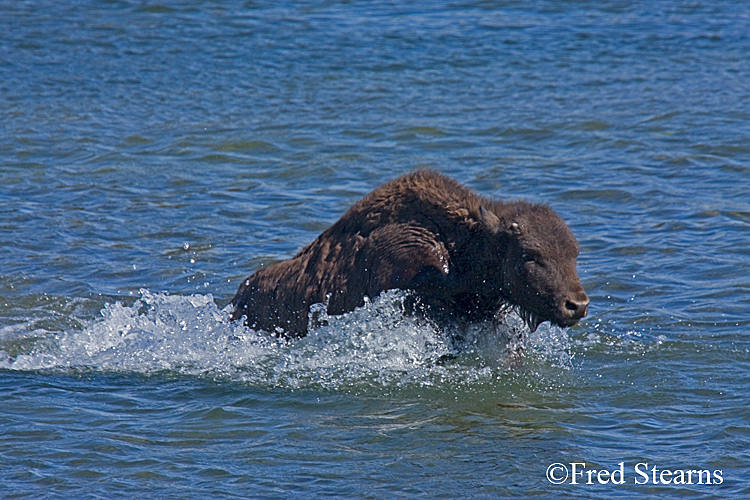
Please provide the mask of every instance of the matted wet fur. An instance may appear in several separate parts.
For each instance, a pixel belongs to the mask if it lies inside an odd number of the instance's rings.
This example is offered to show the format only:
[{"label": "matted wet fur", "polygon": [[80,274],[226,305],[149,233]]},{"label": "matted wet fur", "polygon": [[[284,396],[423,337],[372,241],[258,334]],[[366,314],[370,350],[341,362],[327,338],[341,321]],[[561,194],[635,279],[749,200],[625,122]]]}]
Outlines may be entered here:
[{"label": "matted wet fur", "polygon": [[304,336],[308,329],[310,305],[326,302],[328,315],[342,314],[363,305],[365,297],[376,298],[383,290],[396,289],[412,290],[424,312],[437,318],[448,316],[470,319],[492,318],[501,308],[515,308],[532,331],[545,320],[563,327],[572,326],[587,314],[588,300],[576,272],[576,260],[580,247],[565,222],[548,206],[519,201],[503,202],[485,198],[454,180],[431,170],[421,170],[387,182],[356,203],[334,224],[292,258],[260,270],[242,282],[233,301],[233,321],[244,317],[248,326],[291,338]]}]

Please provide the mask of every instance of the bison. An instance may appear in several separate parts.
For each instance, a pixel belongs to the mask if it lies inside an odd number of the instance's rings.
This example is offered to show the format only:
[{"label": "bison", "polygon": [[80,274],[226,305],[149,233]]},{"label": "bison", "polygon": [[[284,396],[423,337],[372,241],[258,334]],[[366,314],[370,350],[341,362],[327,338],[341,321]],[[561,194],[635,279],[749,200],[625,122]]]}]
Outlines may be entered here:
[{"label": "bison", "polygon": [[409,290],[420,305],[419,310],[433,317],[449,317],[476,320],[494,317],[499,311],[514,307],[532,332],[545,320],[565,328],[574,325],[587,314],[589,300],[580,282],[576,269],[579,245],[565,222],[549,206],[520,201],[505,202],[488,199],[450,178],[430,170],[421,170],[386,182],[356,203],[334,224],[293,257],[258,271],[242,282],[233,301],[232,321],[243,318],[250,328],[266,330],[288,339],[307,335],[311,305],[325,303],[329,315],[343,314],[363,305],[366,297],[374,298],[384,291],[394,289]]}]

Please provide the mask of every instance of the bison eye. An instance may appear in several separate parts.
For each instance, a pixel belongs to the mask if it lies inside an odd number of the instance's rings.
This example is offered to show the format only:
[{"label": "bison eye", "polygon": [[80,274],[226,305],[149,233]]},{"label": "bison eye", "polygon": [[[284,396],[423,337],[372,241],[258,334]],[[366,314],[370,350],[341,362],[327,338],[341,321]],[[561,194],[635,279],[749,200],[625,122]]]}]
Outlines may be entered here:
[{"label": "bison eye", "polygon": [[532,255],[526,252],[523,252],[521,255],[521,259],[525,262],[533,262],[535,261],[535,257]]}]

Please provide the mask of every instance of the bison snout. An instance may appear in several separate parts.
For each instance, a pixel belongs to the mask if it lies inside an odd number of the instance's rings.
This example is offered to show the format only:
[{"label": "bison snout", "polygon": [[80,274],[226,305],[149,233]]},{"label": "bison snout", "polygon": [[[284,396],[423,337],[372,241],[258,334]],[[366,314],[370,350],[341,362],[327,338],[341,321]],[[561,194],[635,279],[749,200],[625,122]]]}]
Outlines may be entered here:
[{"label": "bison snout", "polygon": [[565,314],[572,320],[576,321],[576,322],[587,315],[589,300],[587,296],[584,292],[580,293],[568,298],[565,303]]}]

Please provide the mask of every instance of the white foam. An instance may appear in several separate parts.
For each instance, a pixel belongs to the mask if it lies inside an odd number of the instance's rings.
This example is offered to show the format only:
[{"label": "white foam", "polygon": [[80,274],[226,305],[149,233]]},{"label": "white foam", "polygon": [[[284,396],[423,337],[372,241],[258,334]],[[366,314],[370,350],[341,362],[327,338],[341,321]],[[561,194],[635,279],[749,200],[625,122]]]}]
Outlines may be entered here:
[{"label": "white foam", "polygon": [[[314,330],[302,339],[286,342],[229,321],[229,309],[220,310],[210,295],[175,296],[141,290],[142,297],[131,306],[120,303],[108,304],[101,312],[102,317],[88,322],[82,329],[47,335],[35,334],[38,339],[30,350],[12,355],[0,349],[0,368],[15,370],[122,372],[150,375],[166,372],[223,379],[269,387],[343,389],[359,390],[370,387],[418,387],[473,384],[496,380],[518,368],[510,365],[504,337],[513,336],[522,326],[519,318],[512,316],[498,329],[497,325],[470,325],[460,332],[463,340],[458,347],[450,333],[441,332],[427,320],[403,314],[404,292],[388,292],[350,313],[335,317],[323,317],[327,324]],[[565,368],[570,365],[569,342],[565,332],[545,324],[527,340],[525,362]]]}]

